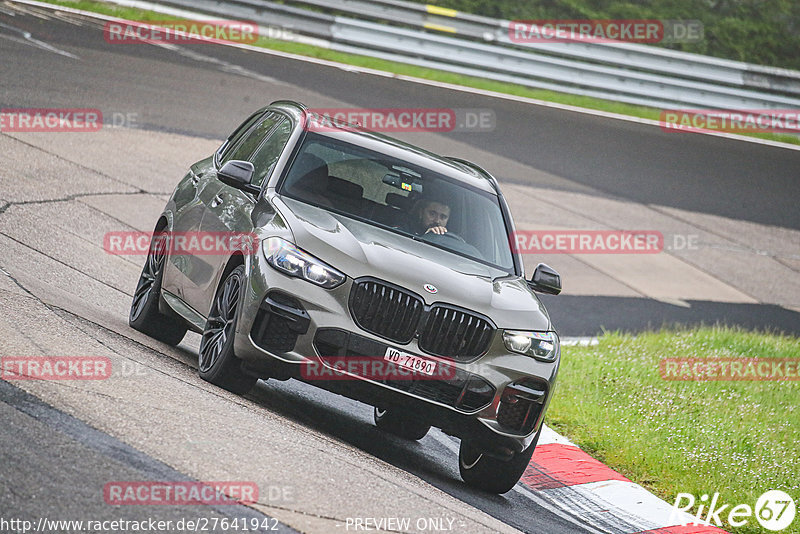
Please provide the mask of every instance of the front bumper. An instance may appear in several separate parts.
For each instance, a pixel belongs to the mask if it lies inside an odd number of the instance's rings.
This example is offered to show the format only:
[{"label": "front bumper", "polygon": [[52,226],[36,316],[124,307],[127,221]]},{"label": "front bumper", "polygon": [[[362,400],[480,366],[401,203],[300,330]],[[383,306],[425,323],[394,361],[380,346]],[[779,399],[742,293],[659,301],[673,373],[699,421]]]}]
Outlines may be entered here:
[{"label": "front bumper", "polygon": [[[554,389],[560,355],[551,364],[508,352],[503,343],[501,330],[496,331],[484,355],[468,363],[432,356],[419,349],[416,338],[405,344],[395,343],[361,329],[353,319],[348,304],[353,281],[349,279],[342,285],[332,290],[326,290],[301,279],[288,277],[274,270],[262,261],[252,262],[237,328],[235,351],[248,371],[258,376],[299,379],[330,391],[373,405],[407,412],[446,432],[471,441],[488,451],[497,448],[503,455],[509,450],[522,451],[530,444],[541,425]],[[393,366],[383,358],[389,347],[436,362],[436,376],[427,376]]]}]

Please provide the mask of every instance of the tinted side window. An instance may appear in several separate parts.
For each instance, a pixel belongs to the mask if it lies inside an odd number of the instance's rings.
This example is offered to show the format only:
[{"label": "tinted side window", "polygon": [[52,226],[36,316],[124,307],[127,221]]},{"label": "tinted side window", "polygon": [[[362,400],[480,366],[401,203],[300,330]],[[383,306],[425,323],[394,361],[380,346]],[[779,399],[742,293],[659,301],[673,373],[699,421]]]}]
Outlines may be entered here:
[{"label": "tinted side window", "polygon": [[254,165],[255,171],[252,183],[260,187],[263,183],[275,164],[279,158],[292,132],[292,126],[290,120],[284,119],[273,131],[269,138],[263,143],[253,157],[251,161]]},{"label": "tinted side window", "polygon": [[221,159],[226,157],[247,132],[263,115],[263,113],[256,113],[247,119],[230,135],[221,149],[225,150],[218,155]]},{"label": "tinted side window", "polygon": [[223,157],[223,163],[229,160],[248,160],[251,155],[275,125],[282,118],[274,113],[268,113],[255,127],[250,129],[237,146]]}]

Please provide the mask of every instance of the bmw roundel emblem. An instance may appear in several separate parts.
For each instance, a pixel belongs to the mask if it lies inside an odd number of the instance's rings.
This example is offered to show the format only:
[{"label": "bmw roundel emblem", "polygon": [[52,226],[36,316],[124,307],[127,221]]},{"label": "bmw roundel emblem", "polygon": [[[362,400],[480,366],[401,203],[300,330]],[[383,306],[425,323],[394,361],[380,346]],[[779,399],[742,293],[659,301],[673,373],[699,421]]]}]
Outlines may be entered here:
[{"label": "bmw roundel emblem", "polygon": [[433,285],[431,284],[425,284],[424,287],[425,290],[430,293],[434,294],[438,293],[438,289]]}]

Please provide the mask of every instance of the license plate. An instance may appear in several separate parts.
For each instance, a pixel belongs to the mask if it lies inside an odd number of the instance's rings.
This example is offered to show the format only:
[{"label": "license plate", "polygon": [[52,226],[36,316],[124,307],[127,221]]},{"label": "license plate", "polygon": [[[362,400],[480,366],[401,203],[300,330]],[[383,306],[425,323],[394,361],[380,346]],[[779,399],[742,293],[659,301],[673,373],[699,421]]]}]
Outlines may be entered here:
[{"label": "license plate", "polygon": [[433,375],[436,368],[437,362],[426,359],[389,347],[388,346],[383,359],[408,369],[427,375]]}]

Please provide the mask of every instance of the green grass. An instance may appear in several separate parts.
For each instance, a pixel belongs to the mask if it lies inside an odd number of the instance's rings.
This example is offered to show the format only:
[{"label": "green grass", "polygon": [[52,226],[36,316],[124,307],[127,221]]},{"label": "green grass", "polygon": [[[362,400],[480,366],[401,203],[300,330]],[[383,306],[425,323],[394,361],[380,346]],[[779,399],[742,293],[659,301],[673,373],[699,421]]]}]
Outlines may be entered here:
[{"label": "green grass", "polygon": [[[601,99],[551,91],[534,89],[519,85],[463,75],[364,56],[339,52],[307,44],[262,38],[254,44],[264,48],[311,57],[408,76],[511,95],[648,119],[659,120],[661,109],[638,106]],[[159,13],[124,7],[92,0],[46,0],[50,3],[134,20],[148,20],[152,21],[177,19]],[[792,135],[772,133],[753,133],[741,135],[795,144],[800,144],[800,138]]]},{"label": "green grass", "polygon": [[[733,505],[744,503],[754,507],[758,497],[767,490],[780,489],[792,496],[800,508],[800,381],[665,381],[660,376],[659,363],[662,358],[800,358],[800,338],[715,327],[639,334],[635,336],[613,333],[602,336],[599,345],[592,347],[564,347],[557,391],[548,412],[548,423],[593,455],[632,480],[641,484],[672,504],[678,492],[692,493],[699,502],[699,495],[719,492],[721,500],[732,505],[723,515],[724,521]],[[727,531],[739,533],[765,532],[752,516],[748,525],[737,529],[723,523]],[[794,523],[781,533],[800,533],[800,509]]]}]

